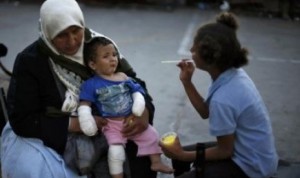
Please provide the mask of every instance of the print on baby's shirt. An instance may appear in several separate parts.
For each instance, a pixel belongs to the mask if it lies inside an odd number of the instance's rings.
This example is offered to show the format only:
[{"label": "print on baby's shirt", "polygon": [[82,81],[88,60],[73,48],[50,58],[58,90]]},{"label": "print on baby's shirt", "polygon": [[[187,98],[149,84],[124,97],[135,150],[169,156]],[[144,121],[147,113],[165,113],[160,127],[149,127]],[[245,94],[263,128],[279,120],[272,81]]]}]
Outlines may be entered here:
[{"label": "print on baby's shirt", "polygon": [[131,113],[131,107],[133,102],[131,97],[130,90],[130,89],[126,83],[121,83],[121,84],[104,87],[96,90],[97,98],[97,99],[101,104],[102,115],[103,117],[110,116],[125,116]]}]

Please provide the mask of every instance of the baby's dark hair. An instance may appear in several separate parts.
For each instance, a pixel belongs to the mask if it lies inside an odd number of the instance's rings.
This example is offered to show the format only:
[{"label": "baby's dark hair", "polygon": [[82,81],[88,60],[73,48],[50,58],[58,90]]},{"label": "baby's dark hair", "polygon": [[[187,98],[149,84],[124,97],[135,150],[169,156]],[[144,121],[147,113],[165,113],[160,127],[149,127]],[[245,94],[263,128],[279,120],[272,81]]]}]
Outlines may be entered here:
[{"label": "baby's dark hair", "polygon": [[237,38],[236,32],[238,28],[238,23],[234,14],[227,12],[223,12],[216,17],[216,22],[209,23],[199,28],[196,35],[194,39],[194,44],[196,48],[198,53],[207,64],[215,65],[222,71],[232,67],[237,68],[248,64],[248,57],[247,59],[248,52],[246,48],[242,48]]},{"label": "baby's dark hair", "polygon": [[94,61],[97,56],[97,55],[96,51],[97,47],[101,46],[105,46],[113,43],[112,41],[104,37],[96,37],[89,42],[85,44],[83,52],[84,54],[84,63],[87,67],[89,62],[90,61]]}]

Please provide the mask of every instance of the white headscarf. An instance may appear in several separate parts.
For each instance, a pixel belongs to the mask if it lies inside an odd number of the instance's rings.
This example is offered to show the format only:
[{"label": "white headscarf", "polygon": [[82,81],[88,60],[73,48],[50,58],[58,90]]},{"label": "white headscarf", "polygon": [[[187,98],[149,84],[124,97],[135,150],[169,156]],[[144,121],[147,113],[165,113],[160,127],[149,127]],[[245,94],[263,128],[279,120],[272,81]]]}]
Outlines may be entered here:
[{"label": "white headscarf", "polygon": [[[49,48],[56,54],[61,55],[71,60],[83,65],[83,54],[84,36],[80,47],[76,54],[71,56],[59,53],[56,49],[51,42],[59,33],[71,26],[77,26],[83,28],[85,27],[83,14],[78,4],[75,0],[46,0],[42,5],[40,11],[40,36]],[[73,112],[77,110],[78,102],[79,88],[82,82],[79,76],[78,76],[73,72],[66,69],[59,65],[54,63],[52,59],[50,59],[54,71],[62,83],[66,86],[65,99],[62,107],[62,111],[69,112]]]},{"label": "white headscarf", "polygon": [[40,11],[40,36],[46,44],[54,53],[62,55],[78,63],[83,64],[83,47],[84,39],[82,40],[82,44],[80,48],[75,55],[69,56],[70,55],[61,54],[57,51],[53,45],[52,46],[51,40],[62,31],[71,26],[77,26],[83,28],[85,27],[83,14],[78,4],[75,0],[46,0],[42,5]]}]

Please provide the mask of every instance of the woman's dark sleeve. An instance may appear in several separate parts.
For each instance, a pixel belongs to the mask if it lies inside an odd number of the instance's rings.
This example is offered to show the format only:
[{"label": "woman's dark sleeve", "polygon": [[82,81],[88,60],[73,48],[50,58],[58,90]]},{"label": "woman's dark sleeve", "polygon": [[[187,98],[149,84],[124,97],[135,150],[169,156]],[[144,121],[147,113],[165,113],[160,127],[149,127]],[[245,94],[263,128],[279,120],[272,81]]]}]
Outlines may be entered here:
[{"label": "woman's dark sleeve", "polygon": [[145,96],[146,106],[149,112],[149,122],[152,126],[153,122],[154,114],[155,110],[155,106],[153,104],[153,100],[147,89],[146,82],[136,76],[136,73],[128,62],[125,58],[123,58],[119,60],[118,71],[123,72],[130,77],[134,79],[134,81],[135,81],[141,85],[145,91]]},{"label": "woman's dark sleeve", "polygon": [[54,117],[50,117],[45,114],[48,108],[61,108],[61,99],[55,84],[53,76],[49,68],[48,59],[44,58],[40,59],[35,55],[23,52],[18,55],[14,64],[13,75],[11,79],[7,97],[8,105],[9,123],[16,134],[23,137],[38,138],[42,140],[44,144],[52,148],[61,154],[64,150],[67,137],[69,120],[69,116]]}]

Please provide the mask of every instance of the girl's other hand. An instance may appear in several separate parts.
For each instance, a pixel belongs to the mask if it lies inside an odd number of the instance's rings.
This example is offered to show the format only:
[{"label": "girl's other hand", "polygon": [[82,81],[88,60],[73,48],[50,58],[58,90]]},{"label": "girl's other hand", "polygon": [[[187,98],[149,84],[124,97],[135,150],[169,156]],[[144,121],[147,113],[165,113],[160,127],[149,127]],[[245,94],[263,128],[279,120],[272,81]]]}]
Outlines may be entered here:
[{"label": "girl's other hand", "polygon": [[190,82],[195,69],[194,63],[189,59],[181,59],[183,60],[176,65],[180,68],[180,71],[181,69],[179,77],[182,82]]},{"label": "girl's other hand", "polygon": [[172,159],[175,159],[182,160],[182,156],[184,153],[184,151],[182,147],[178,137],[177,136],[173,144],[169,145],[164,145],[161,141],[159,144],[161,147],[164,154],[168,157]]}]

